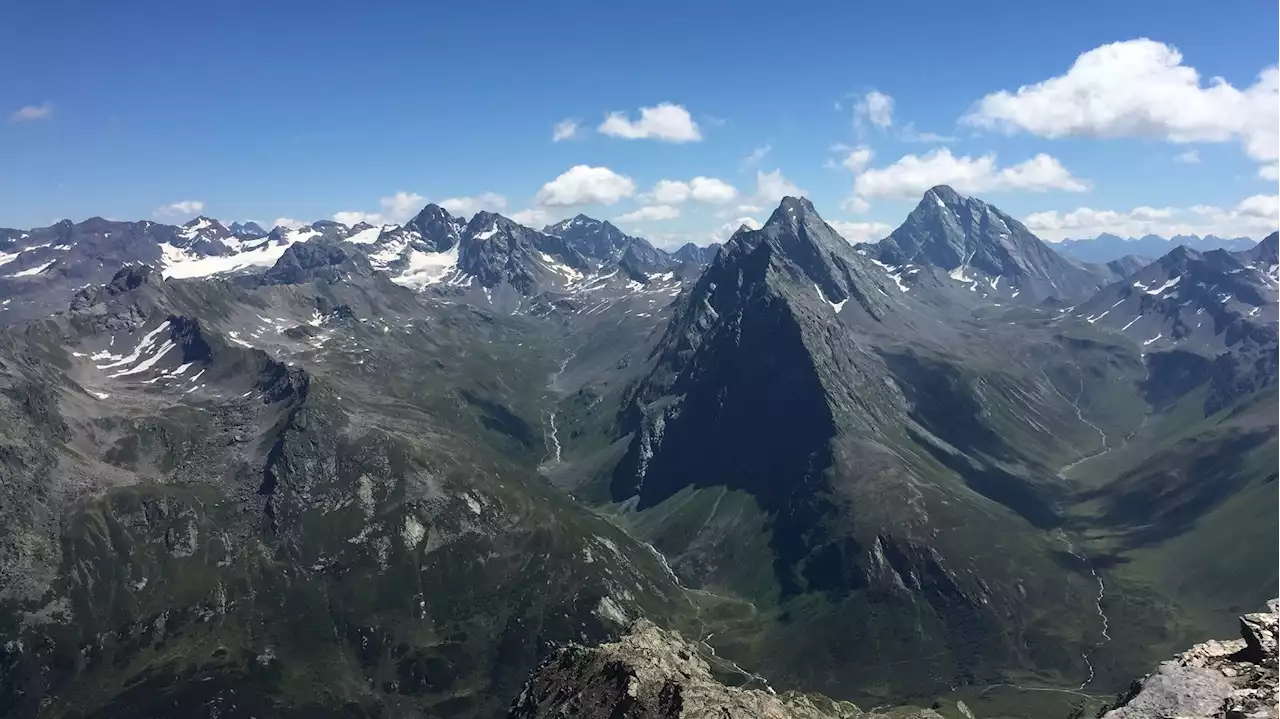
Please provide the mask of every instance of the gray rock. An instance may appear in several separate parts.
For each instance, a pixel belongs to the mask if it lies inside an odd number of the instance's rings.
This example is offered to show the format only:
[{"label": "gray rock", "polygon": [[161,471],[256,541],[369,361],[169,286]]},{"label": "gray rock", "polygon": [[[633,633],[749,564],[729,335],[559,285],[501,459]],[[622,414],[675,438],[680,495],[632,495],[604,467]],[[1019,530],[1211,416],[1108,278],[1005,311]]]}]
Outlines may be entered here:
[{"label": "gray rock", "polygon": [[[646,619],[637,620],[620,641],[590,648],[574,645],[562,649],[539,667],[510,709],[510,719],[558,717],[649,719],[705,719],[728,717],[735,719],[871,719],[893,717],[897,719],[943,719],[934,710],[902,707],[865,713],[853,704],[817,695],[792,692],[775,693],[772,689],[729,687],[715,680],[709,659],[724,664],[723,660],[703,656],[700,649],[673,632],[665,631]],[[760,687],[759,677],[752,682]]]},{"label": "gray rock", "polygon": [[1273,600],[1268,603],[1269,612],[1241,616],[1242,640],[1212,641],[1197,645],[1172,660],[1164,662],[1154,673],[1136,683],[1128,696],[1122,698],[1119,706],[1103,715],[1103,719],[1274,719],[1278,716],[1276,703],[1277,683],[1276,660],[1277,602]]}]

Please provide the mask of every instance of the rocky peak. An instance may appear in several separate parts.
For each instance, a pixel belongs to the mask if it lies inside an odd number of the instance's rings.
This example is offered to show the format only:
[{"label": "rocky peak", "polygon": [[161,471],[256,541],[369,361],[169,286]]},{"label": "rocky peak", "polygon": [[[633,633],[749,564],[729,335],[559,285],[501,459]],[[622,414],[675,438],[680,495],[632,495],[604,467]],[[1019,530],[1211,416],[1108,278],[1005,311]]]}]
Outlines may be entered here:
[{"label": "rocky peak", "polygon": [[1244,252],[1251,262],[1260,263],[1266,265],[1274,265],[1280,263],[1280,233],[1273,232],[1261,241],[1253,248]]},{"label": "rocky peak", "polygon": [[154,282],[163,282],[160,273],[148,265],[139,264],[124,266],[118,270],[107,284],[101,286],[84,288],[76,294],[70,305],[71,311],[78,311],[96,305]]},{"label": "rocky peak", "polygon": [[713,656],[704,657],[701,648],[641,618],[620,641],[591,648],[571,644],[550,657],[535,672],[509,710],[508,719],[534,719],[570,717],[585,719],[721,719],[870,719],[894,717],[901,719],[942,719],[932,710],[901,707],[890,710],[892,714],[865,713],[849,702],[833,700],[820,695],[791,692],[776,693],[753,674],[746,676],[748,683],[745,687],[729,687],[717,681],[714,672],[746,673]]},{"label": "rocky peak", "polygon": [[244,222],[233,222],[228,229],[233,234],[243,239],[256,239],[266,236],[267,231],[255,222],[250,221]]},{"label": "rocky peak", "polygon": [[881,263],[892,266],[922,265],[946,271],[961,283],[970,284],[983,278],[1006,277],[1005,287],[1011,291],[1021,290],[1028,298],[1061,297],[1088,295],[1117,278],[1114,272],[1104,267],[1076,263],[1057,254],[1013,217],[977,198],[964,197],[947,185],[929,189],[903,223],[887,238],[867,247]]},{"label": "rocky peak", "polygon": [[463,230],[459,246],[458,268],[465,273],[474,276],[485,287],[491,288],[505,281],[527,296],[533,294],[546,285],[564,282],[568,275],[588,268],[589,264],[583,256],[569,245],[565,238],[547,234],[519,224],[499,214],[483,211],[475,214]]},{"label": "rocky peak", "polygon": [[1101,719],[1165,719],[1172,716],[1181,719],[1275,719],[1277,715],[1277,644],[1280,601],[1270,600],[1266,612],[1241,616],[1241,639],[1222,641],[1213,640],[1197,645],[1159,666],[1155,672],[1134,683],[1130,691],[1119,699],[1117,706],[1103,715]]},{"label": "rocky peak", "polygon": [[[700,247],[693,243],[687,243],[671,254],[672,259],[681,264],[688,264],[702,266],[709,264],[716,255],[721,247],[720,243],[713,243],[705,247]],[[744,226],[737,231],[750,231]]]},{"label": "rocky peak", "polygon": [[626,260],[629,266],[644,273],[666,270],[670,263],[668,254],[655,248],[645,239],[627,235],[609,221],[602,221],[580,214],[574,217],[546,227],[543,233],[553,236],[563,238],[567,246],[587,259],[601,264]]},{"label": "rocky peak", "polygon": [[333,283],[353,274],[367,275],[372,271],[368,261],[363,254],[351,250],[349,246],[325,237],[289,246],[280,258],[262,277],[262,283],[270,285],[297,284],[315,281]]},{"label": "rocky peak", "polygon": [[416,244],[421,244],[424,251],[442,252],[451,249],[459,242],[463,227],[467,224],[460,218],[452,216],[448,211],[436,204],[428,204],[401,229],[407,232],[416,232],[421,236]]}]

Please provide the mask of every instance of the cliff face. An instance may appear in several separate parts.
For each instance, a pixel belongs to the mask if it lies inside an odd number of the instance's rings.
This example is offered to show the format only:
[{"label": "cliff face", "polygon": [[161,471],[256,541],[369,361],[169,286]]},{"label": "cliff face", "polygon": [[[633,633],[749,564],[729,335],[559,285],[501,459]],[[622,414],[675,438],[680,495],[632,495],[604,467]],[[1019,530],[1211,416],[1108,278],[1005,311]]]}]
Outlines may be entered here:
[{"label": "cliff face", "polygon": [[1122,698],[1118,707],[1104,714],[1102,719],[1164,719],[1171,716],[1180,719],[1274,719],[1278,716],[1277,703],[1277,630],[1280,601],[1274,599],[1268,603],[1268,612],[1244,615],[1240,620],[1242,639],[1226,641],[1211,641],[1198,645],[1159,666],[1156,671],[1135,683],[1129,694]]},{"label": "cliff face", "polygon": [[720,719],[727,716],[736,719],[943,719],[936,712],[908,707],[865,713],[853,704],[816,695],[788,692],[777,694],[755,676],[748,685],[765,686],[761,689],[727,686],[715,678],[720,669],[747,675],[732,665],[714,668],[695,646],[674,633],[663,630],[644,618],[632,625],[629,633],[617,642],[590,648],[575,645],[560,650],[538,668],[510,709],[509,719],[577,718],[588,719]]}]

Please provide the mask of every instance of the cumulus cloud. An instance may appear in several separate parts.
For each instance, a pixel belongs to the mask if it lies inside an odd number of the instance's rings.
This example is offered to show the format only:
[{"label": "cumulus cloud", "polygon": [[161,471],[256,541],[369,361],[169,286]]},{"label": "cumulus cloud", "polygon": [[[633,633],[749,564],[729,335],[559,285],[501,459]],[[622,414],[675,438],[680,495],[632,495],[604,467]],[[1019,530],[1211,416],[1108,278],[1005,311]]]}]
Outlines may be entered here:
[{"label": "cumulus cloud", "polygon": [[1280,195],[1256,195],[1244,199],[1235,206],[1227,208],[1200,204],[1189,208],[1164,208],[1138,207],[1128,211],[1100,210],[1084,207],[1066,213],[1055,211],[1038,212],[1027,216],[1024,222],[1034,233],[1049,241],[1059,241],[1068,238],[1092,237],[1102,233],[1109,233],[1124,237],[1138,237],[1149,233],[1169,237],[1181,234],[1212,234],[1225,237],[1248,236],[1259,238],[1276,230],[1280,223]]},{"label": "cumulus cloud", "polygon": [[383,215],[389,222],[402,222],[416,215],[426,203],[426,198],[416,193],[403,191],[399,191],[392,195],[382,197],[379,201],[383,211]]},{"label": "cumulus cloud", "polygon": [[854,111],[855,125],[860,126],[865,121],[881,129],[886,129],[892,126],[894,103],[893,97],[872,89],[857,101]]},{"label": "cumulus cloud", "polygon": [[183,200],[159,207],[154,210],[153,214],[158,217],[173,217],[193,215],[197,214],[202,211],[204,207],[204,202],[197,200]]},{"label": "cumulus cloud", "polygon": [[511,215],[511,219],[522,225],[539,228],[546,226],[549,222],[551,218],[546,210],[539,208],[528,208],[516,212]]},{"label": "cumulus cloud", "polygon": [[541,205],[567,207],[594,204],[612,205],[624,198],[634,196],[636,188],[634,181],[628,177],[617,173],[606,167],[597,167],[585,165],[576,165],[544,185],[535,196],[535,201]]},{"label": "cumulus cloud", "polygon": [[272,227],[296,228],[308,224],[300,220],[285,217],[278,217],[273,222]]},{"label": "cumulus cloud", "polygon": [[679,204],[690,200],[712,204],[726,204],[735,200],[739,194],[735,187],[718,178],[699,176],[687,182],[667,179],[658,181],[646,196],[649,201],[658,204]]},{"label": "cumulus cloud", "polygon": [[356,211],[340,211],[333,214],[331,218],[334,221],[349,226],[353,226],[363,222],[373,225],[378,225],[382,223],[383,219],[381,215],[377,213],[371,213]]},{"label": "cumulus cloud", "polygon": [[1177,155],[1173,158],[1175,163],[1184,164],[1196,164],[1200,163],[1200,158],[1196,149],[1190,149]]},{"label": "cumulus cloud", "polygon": [[1044,137],[1156,138],[1174,143],[1239,141],[1249,157],[1260,162],[1275,161],[1280,155],[1280,74],[1275,66],[1264,69],[1253,84],[1239,89],[1217,76],[1203,85],[1197,69],[1183,64],[1183,55],[1170,45],[1143,38],[1104,45],[1081,54],[1066,73],[1013,91],[1001,91],[984,96],[961,120],[964,124],[1012,133],[1021,131]]},{"label": "cumulus cloud", "polygon": [[870,208],[869,202],[863,198],[855,195],[841,201],[840,205],[841,209],[861,214],[867,212]]},{"label": "cumulus cloud", "polygon": [[469,217],[481,211],[496,212],[503,212],[507,207],[508,203],[506,198],[498,193],[488,191],[475,196],[468,196],[443,199],[436,204],[452,214],[465,217]]},{"label": "cumulus cloud", "polygon": [[53,104],[46,102],[39,105],[34,105],[24,106],[10,113],[9,118],[9,122],[14,123],[20,123],[48,119],[52,118],[54,111]]},{"label": "cumulus cloud", "polygon": [[553,142],[558,142],[575,137],[579,128],[580,121],[576,119],[566,119],[554,125],[552,138]]},{"label": "cumulus cloud", "polygon": [[1280,165],[1274,164],[1264,165],[1259,168],[1258,173],[1259,178],[1271,181],[1275,181],[1280,180]]},{"label": "cumulus cloud", "polygon": [[373,225],[403,223],[417,214],[426,203],[426,198],[416,193],[404,191],[399,191],[392,195],[380,197],[379,202],[382,212],[370,212],[350,210],[336,212],[331,216],[334,221],[350,226],[363,221]]},{"label": "cumulus cloud", "polygon": [[699,127],[684,107],[670,103],[662,103],[654,107],[641,108],[639,120],[631,120],[626,113],[618,112],[610,113],[597,129],[602,134],[625,139],[652,139],[675,143],[682,143],[702,140]]},{"label": "cumulus cloud", "polygon": [[653,205],[642,207],[614,218],[618,222],[631,223],[649,221],[668,220],[678,218],[680,214],[680,209],[668,205]]},{"label": "cumulus cloud", "polygon": [[748,216],[743,216],[722,225],[714,231],[709,239],[710,242],[723,243],[727,241],[738,229],[744,225],[750,229],[755,230],[759,229],[763,226],[759,221],[752,217]]},{"label": "cumulus cloud", "polygon": [[756,171],[756,191],[753,199],[757,204],[768,205],[777,204],[783,198],[787,196],[798,197],[804,195],[804,190],[795,185],[784,177],[780,169],[776,169],[771,172]]},{"label": "cumulus cloud", "polygon": [[887,236],[892,229],[890,225],[878,222],[854,222],[832,221],[828,223],[833,229],[845,239],[854,244],[877,241]]},{"label": "cumulus cloud", "polygon": [[948,148],[940,148],[922,156],[906,155],[887,167],[867,169],[855,178],[854,195],[862,198],[885,197],[915,200],[931,187],[941,184],[949,185],[961,193],[972,194],[996,191],[1031,191],[1064,190],[1074,192],[1085,192],[1089,186],[1087,182],[1074,177],[1056,158],[1042,154],[1020,163],[1002,168],[998,166],[995,154],[989,154],[978,157],[954,157]]},{"label": "cumulus cloud", "polygon": [[[856,173],[863,171],[874,157],[874,153],[871,148],[865,145],[861,145],[857,147],[851,148],[841,145],[833,146],[833,150],[839,152],[847,153],[845,157],[838,162],[839,166],[851,172]],[[839,150],[835,150],[834,147],[839,147]],[[833,161],[832,165],[836,165]]]}]

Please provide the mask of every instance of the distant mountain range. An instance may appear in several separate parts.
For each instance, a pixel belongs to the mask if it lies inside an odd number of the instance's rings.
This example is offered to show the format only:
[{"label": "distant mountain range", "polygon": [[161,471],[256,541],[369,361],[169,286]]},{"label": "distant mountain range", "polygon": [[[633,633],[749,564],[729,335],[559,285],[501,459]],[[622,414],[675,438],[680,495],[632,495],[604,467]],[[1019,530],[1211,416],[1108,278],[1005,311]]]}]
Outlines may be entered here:
[{"label": "distant mountain range", "polygon": [[486,211],[464,220],[433,204],[399,227],[328,222],[271,230],[199,217],[181,226],[94,219],[0,234],[0,717],[323,716],[501,717],[518,695],[531,712],[590,683],[593,717],[603,697],[635,709],[624,665],[542,664],[559,646],[613,642],[639,618],[682,632],[721,680],[787,701],[790,688],[873,706],[908,703],[940,707],[943,718],[1089,716],[1159,658],[1226,630],[1240,608],[1276,596],[1279,237],[1240,251],[1175,249],[1146,264],[1132,256],[1100,264],[1067,257],[994,205],[936,186],[885,241],[851,245],[802,197],[785,197],[762,226],[740,228],[720,247],[666,250],[582,214],[538,230]]},{"label": "distant mountain range", "polygon": [[1258,241],[1247,237],[1224,238],[1213,235],[1178,235],[1168,239],[1154,234],[1149,234],[1139,238],[1123,238],[1107,232],[1092,238],[1068,239],[1054,245],[1055,249],[1072,258],[1086,262],[1107,263],[1127,255],[1136,255],[1150,260],[1163,256],[1177,247],[1182,246],[1202,252],[1218,249],[1240,251],[1252,248]]}]

